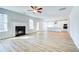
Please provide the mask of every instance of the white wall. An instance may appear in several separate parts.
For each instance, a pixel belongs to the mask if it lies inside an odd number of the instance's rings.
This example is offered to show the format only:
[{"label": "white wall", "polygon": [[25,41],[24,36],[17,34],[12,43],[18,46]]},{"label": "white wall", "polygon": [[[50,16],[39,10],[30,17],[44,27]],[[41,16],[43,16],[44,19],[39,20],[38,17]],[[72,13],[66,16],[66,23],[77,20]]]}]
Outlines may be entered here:
[{"label": "white wall", "polygon": [[70,27],[69,32],[74,42],[79,49],[79,7],[74,7],[72,10],[71,14],[70,15]]},{"label": "white wall", "polygon": [[29,18],[33,20],[33,22],[34,28],[32,29],[29,28],[29,19],[27,25],[28,23],[28,33],[27,31],[28,35],[30,33],[36,32],[37,30],[37,25],[38,19],[34,18]]},{"label": "white wall", "polygon": [[28,17],[25,16],[25,15],[11,11],[4,9],[0,8],[0,13],[4,13],[8,15],[8,31],[6,32],[0,32],[0,39],[2,39],[11,37],[15,36],[15,27],[13,27],[17,25],[17,26],[19,25],[15,24],[16,22],[22,25],[22,24],[26,23],[27,26],[27,21]]},{"label": "white wall", "polygon": [[[22,14],[8,10],[0,8],[0,13],[4,13],[8,15],[8,31],[6,32],[0,32],[0,39],[6,39],[4,38],[14,37],[15,35],[15,26],[21,26],[19,25],[23,26],[26,26],[26,34],[32,32],[37,31],[35,30],[36,28],[36,20],[37,20],[39,19],[35,18]],[[29,29],[29,19],[32,18],[33,18],[34,24],[34,29],[32,30]]]},{"label": "white wall", "polygon": [[[48,22],[52,22],[53,23],[53,26],[55,25],[54,23],[55,22],[55,18],[52,19],[47,21],[47,20],[43,20],[43,19],[39,21],[40,25],[39,27],[41,27],[39,28],[39,31],[45,31],[48,30],[48,31],[55,31],[53,30],[53,27],[50,27],[50,28],[47,27],[48,26]],[[57,25],[57,27],[59,27],[60,28],[60,31],[68,31],[63,29],[63,24],[68,24],[69,21],[63,19],[60,19],[58,16],[59,20],[57,20],[57,24],[56,25]],[[69,18],[68,19],[69,20]],[[61,21],[62,20],[62,21]]]}]

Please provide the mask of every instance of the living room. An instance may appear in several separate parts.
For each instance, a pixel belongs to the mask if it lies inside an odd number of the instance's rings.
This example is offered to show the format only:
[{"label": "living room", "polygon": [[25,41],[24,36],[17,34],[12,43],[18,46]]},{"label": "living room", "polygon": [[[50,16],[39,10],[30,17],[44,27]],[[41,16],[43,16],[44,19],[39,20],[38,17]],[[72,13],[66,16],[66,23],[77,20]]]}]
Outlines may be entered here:
[{"label": "living room", "polygon": [[[78,20],[76,19],[77,20],[73,20],[79,16],[74,16],[79,13],[79,7],[65,6],[39,6],[41,7],[37,6],[3,6],[1,7],[0,8],[0,15],[1,19],[0,24],[0,39],[1,41],[0,46],[4,48],[0,48],[0,51],[7,51],[11,52],[16,51],[23,51],[27,52],[27,51],[31,52],[31,51],[33,52],[46,51],[44,52],[49,51],[53,51],[51,52],[56,51],[79,51],[78,48],[79,48],[78,33],[79,32],[78,29],[79,29],[77,24]],[[39,7],[38,11],[39,9],[43,10],[38,12],[35,10],[38,10],[33,8],[36,8]],[[19,47],[20,45],[20,49]]]}]

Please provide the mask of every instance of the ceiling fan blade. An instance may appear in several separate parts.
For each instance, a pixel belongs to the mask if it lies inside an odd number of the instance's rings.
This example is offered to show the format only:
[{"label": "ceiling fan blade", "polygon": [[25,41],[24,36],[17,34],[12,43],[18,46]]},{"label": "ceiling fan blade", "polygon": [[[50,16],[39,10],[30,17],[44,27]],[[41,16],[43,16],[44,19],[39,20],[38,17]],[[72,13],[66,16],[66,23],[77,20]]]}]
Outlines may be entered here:
[{"label": "ceiling fan blade", "polygon": [[37,11],[38,13],[42,13],[42,11]]},{"label": "ceiling fan blade", "polygon": [[31,6],[32,9],[37,9],[39,7],[35,6]]},{"label": "ceiling fan blade", "polygon": [[35,6],[33,7],[36,9],[39,7]]},{"label": "ceiling fan blade", "polygon": [[44,8],[39,8],[36,10],[42,10]]},{"label": "ceiling fan blade", "polygon": [[34,9],[34,6],[29,6],[33,9]]}]

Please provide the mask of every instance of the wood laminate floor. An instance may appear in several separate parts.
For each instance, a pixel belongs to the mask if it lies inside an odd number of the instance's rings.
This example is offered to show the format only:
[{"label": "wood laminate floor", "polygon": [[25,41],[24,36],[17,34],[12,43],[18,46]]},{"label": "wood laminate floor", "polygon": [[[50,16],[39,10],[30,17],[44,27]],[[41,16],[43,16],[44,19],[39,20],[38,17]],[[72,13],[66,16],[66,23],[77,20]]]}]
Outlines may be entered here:
[{"label": "wood laminate floor", "polygon": [[12,38],[3,40],[0,40],[0,51],[3,52],[75,52],[79,51],[76,47],[72,40],[67,32],[39,32],[35,33],[28,35],[17,37]]}]

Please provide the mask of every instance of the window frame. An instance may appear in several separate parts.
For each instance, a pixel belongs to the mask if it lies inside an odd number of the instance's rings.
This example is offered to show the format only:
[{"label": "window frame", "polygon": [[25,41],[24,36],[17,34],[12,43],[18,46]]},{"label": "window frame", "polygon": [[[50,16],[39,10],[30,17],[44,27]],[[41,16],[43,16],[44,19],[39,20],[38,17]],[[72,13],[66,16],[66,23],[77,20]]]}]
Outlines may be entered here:
[{"label": "window frame", "polygon": [[33,19],[29,19],[29,29],[34,29],[34,23]]},{"label": "window frame", "polygon": [[[6,14],[0,13],[0,17],[2,17],[2,19],[0,19],[1,20],[3,21],[0,21],[0,26],[1,24],[0,28],[0,32],[7,32],[8,30],[8,15]],[[1,27],[2,26],[4,27]]]}]

